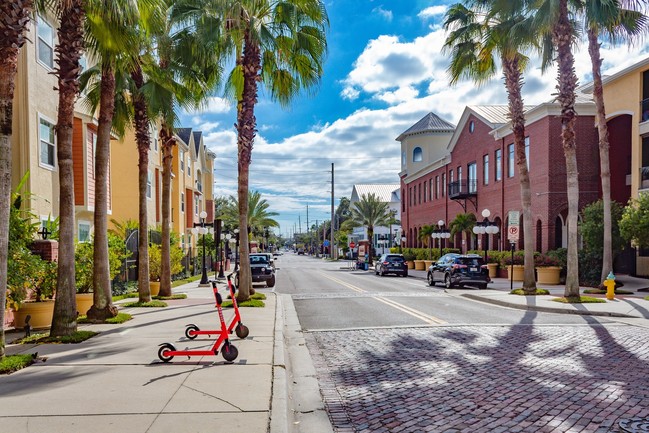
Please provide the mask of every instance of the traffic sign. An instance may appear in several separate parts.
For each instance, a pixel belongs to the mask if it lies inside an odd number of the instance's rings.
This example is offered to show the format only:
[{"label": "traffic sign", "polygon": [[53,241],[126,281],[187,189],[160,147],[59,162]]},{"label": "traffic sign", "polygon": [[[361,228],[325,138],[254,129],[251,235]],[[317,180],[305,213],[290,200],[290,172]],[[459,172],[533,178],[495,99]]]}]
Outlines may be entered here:
[{"label": "traffic sign", "polygon": [[351,248],[353,248],[357,245],[353,242],[350,242],[349,247]]},{"label": "traffic sign", "polygon": [[519,234],[520,232],[519,227],[520,215],[518,211],[509,211],[508,216],[508,229],[507,233],[508,241],[512,243],[518,242],[519,238]]},{"label": "traffic sign", "polygon": [[509,226],[508,229],[508,240],[511,242],[517,242],[519,238],[519,226]]}]

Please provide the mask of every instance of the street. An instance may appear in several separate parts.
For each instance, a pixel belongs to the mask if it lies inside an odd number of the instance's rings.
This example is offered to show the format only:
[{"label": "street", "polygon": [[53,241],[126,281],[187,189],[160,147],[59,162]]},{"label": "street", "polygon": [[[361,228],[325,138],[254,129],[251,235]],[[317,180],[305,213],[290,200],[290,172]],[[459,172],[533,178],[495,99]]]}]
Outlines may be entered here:
[{"label": "street", "polygon": [[370,272],[341,269],[342,262],[333,263],[289,253],[279,257],[277,293],[291,294],[316,372],[321,392],[335,432],[384,432],[599,432],[646,431],[649,415],[649,347],[646,328],[626,324],[613,318],[559,314],[515,310],[461,298],[456,291],[430,287],[423,280],[390,276],[379,277]]}]

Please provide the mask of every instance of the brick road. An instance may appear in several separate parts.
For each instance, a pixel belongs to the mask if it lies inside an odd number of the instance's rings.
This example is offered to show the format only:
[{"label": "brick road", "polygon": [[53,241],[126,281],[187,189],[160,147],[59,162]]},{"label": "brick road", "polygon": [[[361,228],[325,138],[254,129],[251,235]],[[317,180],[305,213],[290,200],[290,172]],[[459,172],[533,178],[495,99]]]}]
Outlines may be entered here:
[{"label": "brick road", "polygon": [[547,326],[518,325],[514,326],[454,326],[314,332],[305,334],[329,415],[336,432],[599,432],[621,432],[624,426],[631,431],[649,431],[649,332],[643,328],[621,325],[599,326]]}]

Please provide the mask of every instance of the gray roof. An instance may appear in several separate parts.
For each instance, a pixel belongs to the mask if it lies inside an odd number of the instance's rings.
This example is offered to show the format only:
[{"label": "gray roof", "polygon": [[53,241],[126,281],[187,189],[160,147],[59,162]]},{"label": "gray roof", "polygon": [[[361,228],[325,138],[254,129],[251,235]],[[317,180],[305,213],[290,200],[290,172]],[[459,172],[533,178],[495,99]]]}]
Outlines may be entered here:
[{"label": "gray roof", "polygon": [[193,134],[194,141],[195,145],[196,155],[199,155],[200,153],[200,147],[201,141],[202,131],[194,131]]},{"label": "gray roof", "polygon": [[177,128],[176,130],[176,134],[185,144],[189,145],[192,128]]},{"label": "gray roof", "polygon": [[399,135],[396,140],[400,141],[407,136],[423,132],[453,132],[455,129],[455,125],[441,118],[434,113],[430,112],[415,124]]},{"label": "gray roof", "polygon": [[[507,123],[509,120],[508,116],[509,114],[509,110],[507,105],[473,105],[468,107],[469,108],[493,126],[495,126]],[[530,108],[529,106],[524,108]]]},{"label": "gray roof", "polygon": [[350,201],[354,202],[360,200],[363,195],[368,195],[372,192],[382,202],[389,203],[394,201],[398,201],[398,194],[393,196],[394,190],[399,191],[401,185],[397,184],[358,184],[354,185]]}]

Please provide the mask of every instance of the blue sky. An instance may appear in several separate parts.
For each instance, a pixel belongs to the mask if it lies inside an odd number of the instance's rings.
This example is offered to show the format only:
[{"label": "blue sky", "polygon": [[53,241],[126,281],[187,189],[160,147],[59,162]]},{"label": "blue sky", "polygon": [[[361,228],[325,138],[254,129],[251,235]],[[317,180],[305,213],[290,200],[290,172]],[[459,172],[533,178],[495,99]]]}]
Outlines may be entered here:
[{"label": "blue sky", "polygon": [[[278,212],[281,234],[286,235],[298,230],[298,220],[302,231],[306,230],[307,210],[310,224],[330,218],[331,163],[335,164],[335,204],[343,196],[350,197],[354,183],[399,183],[400,145],[395,138],[430,111],[455,124],[466,105],[506,104],[506,96],[500,74],[479,88],[466,80],[451,88],[447,77],[448,56],[440,51],[446,36],[441,26],[449,2],[416,0],[381,1],[365,0],[326,0],[330,23],[328,34],[329,51],[320,86],[309,94],[300,95],[287,110],[269,100],[261,88],[256,113],[259,132],[253,150],[249,190],[258,190],[269,203],[272,211]],[[206,145],[218,156],[215,162],[215,195],[220,196],[236,195],[236,134],[233,126],[236,120],[235,108],[217,93],[202,112],[183,115],[184,125],[203,131]],[[541,73],[538,60],[532,57],[530,66],[525,74],[524,98],[526,104],[537,104],[551,99],[555,89],[556,71]],[[602,47],[603,70],[616,71],[644,58],[649,50],[646,44],[633,47]],[[575,53],[577,74],[582,85],[590,80],[590,62],[585,47]]]}]

